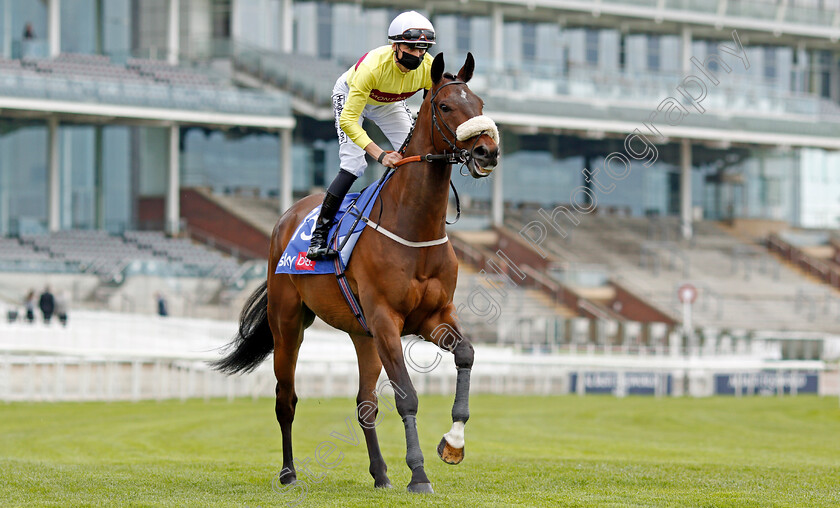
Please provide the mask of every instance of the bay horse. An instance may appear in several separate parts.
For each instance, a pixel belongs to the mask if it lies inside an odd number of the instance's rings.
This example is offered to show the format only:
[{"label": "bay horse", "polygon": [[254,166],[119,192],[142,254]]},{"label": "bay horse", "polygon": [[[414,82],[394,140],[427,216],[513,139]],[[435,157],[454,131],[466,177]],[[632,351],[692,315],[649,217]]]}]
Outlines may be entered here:
[{"label": "bay horse", "polygon": [[[311,325],[316,315],[328,324],[349,334],[357,354],[359,377],[356,415],[365,437],[375,487],[391,487],[375,430],[377,411],[377,382],[383,365],[396,395],[395,404],[404,424],[407,448],[406,462],[412,473],[408,491],[432,494],[433,488],[424,470],[416,423],[418,399],[404,361],[401,336],[415,334],[454,354],[457,376],[451,428],[438,445],[438,453],[446,463],[457,464],[464,458],[464,426],[469,416],[468,402],[470,373],[474,357],[473,347],[457,323],[453,302],[458,266],[454,250],[446,238],[446,216],[452,163],[463,162],[474,179],[488,176],[497,163],[499,150],[497,126],[482,114],[483,101],[466,86],[476,66],[471,53],[456,76],[444,72],[444,57],[439,53],[431,66],[432,87],[425,96],[403,153],[422,156],[408,157],[385,185],[369,216],[380,221],[378,225],[397,236],[397,240],[369,227],[364,228],[345,274],[367,320],[369,334],[355,317],[342,296],[336,276],[275,274],[275,268],[297,226],[322,200],[323,195],[309,195],[293,205],[279,219],[272,233],[267,282],[251,295],[242,312],[238,334],[229,345],[227,355],[212,364],[215,369],[230,373],[253,371],[273,350],[276,381],[276,416],[282,432],[283,460],[280,482],[287,485],[296,482],[291,433],[297,399],[295,391],[295,367],[305,328]],[[408,246],[412,242],[431,242],[433,246]]]}]

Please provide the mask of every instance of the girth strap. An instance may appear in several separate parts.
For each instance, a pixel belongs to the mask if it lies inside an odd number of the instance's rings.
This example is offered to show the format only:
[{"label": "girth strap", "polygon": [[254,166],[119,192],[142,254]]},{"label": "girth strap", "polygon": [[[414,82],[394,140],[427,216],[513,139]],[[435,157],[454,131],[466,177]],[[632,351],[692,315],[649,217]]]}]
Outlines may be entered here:
[{"label": "girth strap", "polygon": [[448,236],[446,235],[442,238],[435,240],[419,242],[408,241],[389,231],[383,227],[364,216],[361,220],[376,231],[393,240],[403,245],[416,248],[429,247],[443,244],[448,242]]}]

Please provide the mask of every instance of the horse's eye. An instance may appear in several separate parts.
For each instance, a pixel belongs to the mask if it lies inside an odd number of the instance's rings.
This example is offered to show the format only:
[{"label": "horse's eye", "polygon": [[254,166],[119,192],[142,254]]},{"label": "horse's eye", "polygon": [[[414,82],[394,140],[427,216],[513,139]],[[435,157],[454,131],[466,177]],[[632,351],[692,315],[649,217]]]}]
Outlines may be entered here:
[{"label": "horse's eye", "polygon": [[447,105],[443,103],[439,105],[441,111],[446,112],[452,111],[451,110],[451,108]]}]

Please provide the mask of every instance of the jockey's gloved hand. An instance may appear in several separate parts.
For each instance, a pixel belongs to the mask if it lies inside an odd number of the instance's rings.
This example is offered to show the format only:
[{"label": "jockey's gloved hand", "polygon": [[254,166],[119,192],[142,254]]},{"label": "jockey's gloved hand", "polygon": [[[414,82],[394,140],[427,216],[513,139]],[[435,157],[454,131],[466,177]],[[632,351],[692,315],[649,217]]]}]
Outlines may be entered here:
[{"label": "jockey's gloved hand", "polygon": [[385,156],[382,159],[381,163],[385,166],[391,168],[396,168],[396,164],[404,158],[399,152],[393,151],[391,152],[386,152]]}]

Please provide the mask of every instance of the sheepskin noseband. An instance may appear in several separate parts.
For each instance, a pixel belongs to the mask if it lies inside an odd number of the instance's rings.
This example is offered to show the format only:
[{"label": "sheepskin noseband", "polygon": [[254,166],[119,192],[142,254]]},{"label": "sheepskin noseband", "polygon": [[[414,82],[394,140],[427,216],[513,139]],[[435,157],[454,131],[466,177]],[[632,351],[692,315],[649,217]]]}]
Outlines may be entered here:
[{"label": "sheepskin noseband", "polygon": [[486,134],[492,138],[498,145],[499,141],[499,134],[497,126],[492,119],[484,115],[480,115],[472,118],[459,125],[456,130],[456,136],[459,141],[464,141],[482,133]]}]

